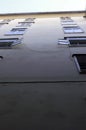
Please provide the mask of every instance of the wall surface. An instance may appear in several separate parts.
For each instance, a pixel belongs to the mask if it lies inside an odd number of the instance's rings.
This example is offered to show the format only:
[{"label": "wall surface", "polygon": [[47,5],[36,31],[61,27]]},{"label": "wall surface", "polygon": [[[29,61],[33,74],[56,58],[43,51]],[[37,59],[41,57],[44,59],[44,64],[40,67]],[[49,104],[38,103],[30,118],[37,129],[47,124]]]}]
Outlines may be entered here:
[{"label": "wall surface", "polygon": [[86,83],[78,82],[75,83],[71,82],[70,83],[66,82],[67,83],[38,83],[33,84],[35,83],[26,84],[28,83],[8,84],[0,84],[0,129],[3,130],[8,130],[6,129],[13,130],[28,130],[26,129],[33,130],[49,130],[47,129],[54,130],[77,130],[75,129],[81,130],[85,130],[86,128]]},{"label": "wall surface", "polygon": [[59,39],[64,39],[64,37],[77,37],[86,36],[86,22],[84,18],[82,17],[72,17],[73,20],[83,29],[84,33],[64,34],[62,25],[61,24],[60,18],[49,18],[35,19],[35,23],[28,27],[24,34],[25,35],[12,35],[6,36],[5,34],[11,30],[12,28],[17,27],[18,29],[18,22],[21,22],[25,20],[23,19],[16,19],[12,20],[9,24],[3,25],[0,29],[1,30],[0,37],[3,38],[22,38],[22,40],[21,44],[15,46],[10,49],[0,49],[0,55],[4,57],[4,58],[0,60],[0,82],[14,82],[19,81],[17,82],[40,81],[78,81],[78,80],[82,81],[86,81],[86,75],[80,75],[75,65],[74,60],[72,57],[72,54],[79,53],[86,53],[86,47],[72,47],[72,48],[67,45],[59,45],[58,42]]},{"label": "wall surface", "polygon": [[[77,37],[86,36],[86,20],[82,17],[72,17],[73,20],[83,29],[84,33],[72,34],[64,34],[62,27],[61,22],[59,17],[49,18],[36,18],[34,23],[25,31],[24,35],[7,36],[4,34],[8,32],[14,27],[18,27],[18,22],[23,21],[26,17],[21,16],[11,21],[9,24],[3,25],[0,29],[0,38],[12,38],[16,37],[18,38],[22,38],[21,44],[15,46],[10,49],[0,49],[0,56],[3,56],[3,59],[0,59],[0,130],[49,130],[86,130],[86,75],[80,75],[77,69],[73,59],[72,54],[79,53],[86,54],[86,47],[72,47],[72,48],[67,45],[59,45],[58,40],[68,36],[70,37],[75,36]],[[3,17],[8,18],[4,16]]]}]

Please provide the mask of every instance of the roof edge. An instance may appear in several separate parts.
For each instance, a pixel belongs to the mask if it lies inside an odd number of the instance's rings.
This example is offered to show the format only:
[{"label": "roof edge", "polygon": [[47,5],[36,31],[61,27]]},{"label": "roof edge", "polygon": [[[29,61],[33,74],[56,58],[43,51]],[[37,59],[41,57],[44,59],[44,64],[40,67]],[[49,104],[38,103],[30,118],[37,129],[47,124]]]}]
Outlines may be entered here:
[{"label": "roof edge", "polygon": [[14,13],[1,13],[0,16],[13,15],[35,15],[48,14],[58,14],[71,13],[69,14],[74,13],[86,13],[86,11],[84,10],[80,10],[82,11],[65,11],[51,12],[28,12]]}]

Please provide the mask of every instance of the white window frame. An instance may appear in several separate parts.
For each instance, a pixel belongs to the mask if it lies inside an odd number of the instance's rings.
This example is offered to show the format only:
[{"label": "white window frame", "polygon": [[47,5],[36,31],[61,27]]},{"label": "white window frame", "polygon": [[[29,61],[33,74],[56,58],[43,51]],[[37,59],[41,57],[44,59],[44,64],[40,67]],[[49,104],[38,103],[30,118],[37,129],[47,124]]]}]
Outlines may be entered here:
[{"label": "white window frame", "polygon": [[65,39],[67,40],[63,39],[59,39],[58,42],[59,45],[68,45],[69,44],[69,40]]},{"label": "white window frame", "polygon": [[[72,57],[73,57],[78,70],[80,74],[86,74],[86,61],[85,63],[83,59],[84,55],[86,59],[86,54],[73,54]],[[82,56],[82,57],[79,61],[78,57],[81,56]],[[83,69],[83,63],[85,67]],[[81,60],[81,61],[80,62],[80,60]]]},{"label": "white window frame", "polygon": [[83,33],[84,31],[78,26],[65,26],[64,28],[63,26],[64,33],[68,33],[66,34],[73,33]]},{"label": "white window frame", "polygon": [[77,24],[75,22],[71,21],[65,21],[63,22],[62,20],[61,24],[64,25],[76,25],[77,27]]}]

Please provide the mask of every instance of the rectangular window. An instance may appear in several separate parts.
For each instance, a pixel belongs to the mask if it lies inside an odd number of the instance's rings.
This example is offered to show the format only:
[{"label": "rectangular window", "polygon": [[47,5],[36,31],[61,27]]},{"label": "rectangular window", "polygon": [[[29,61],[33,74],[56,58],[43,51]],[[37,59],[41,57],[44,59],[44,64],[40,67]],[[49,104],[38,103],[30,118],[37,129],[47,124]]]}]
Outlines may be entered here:
[{"label": "rectangular window", "polygon": [[18,24],[18,27],[30,27],[31,25],[31,23],[27,22],[18,22],[19,26]]},{"label": "rectangular window", "polygon": [[72,38],[67,38],[69,41],[69,46],[74,47],[86,47],[86,38],[84,37],[79,38],[81,37],[75,37],[77,38],[74,37],[70,37]]},{"label": "rectangular window", "polygon": [[22,43],[21,42],[21,39],[17,38],[3,38],[1,39],[0,40],[0,49],[3,48],[10,48],[15,45],[18,44]]},{"label": "rectangular window", "polygon": [[26,18],[24,22],[27,22],[34,23],[35,18]]},{"label": "rectangular window", "polygon": [[66,34],[71,33],[83,33],[83,30],[78,26],[66,26],[68,27],[63,27],[64,33],[68,33]]},{"label": "rectangular window", "polygon": [[7,24],[12,20],[10,19],[5,19],[1,21],[0,20],[0,24]]},{"label": "rectangular window", "polygon": [[74,54],[73,57],[76,65],[79,72],[79,73],[84,74],[86,74],[86,54]]},{"label": "rectangular window", "polygon": [[75,22],[71,21],[62,21],[61,24],[64,25],[77,25]]},{"label": "rectangular window", "polygon": [[9,32],[4,35],[23,35],[25,31],[27,28],[14,28]]},{"label": "rectangular window", "polygon": [[9,23],[11,20],[9,19],[3,19],[5,20],[0,20],[0,27],[4,25]]},{"label": "rectangular window", "polygon": [[64,22],[73,22],[73,20],[69,17],[61,17],[61,21]]}]

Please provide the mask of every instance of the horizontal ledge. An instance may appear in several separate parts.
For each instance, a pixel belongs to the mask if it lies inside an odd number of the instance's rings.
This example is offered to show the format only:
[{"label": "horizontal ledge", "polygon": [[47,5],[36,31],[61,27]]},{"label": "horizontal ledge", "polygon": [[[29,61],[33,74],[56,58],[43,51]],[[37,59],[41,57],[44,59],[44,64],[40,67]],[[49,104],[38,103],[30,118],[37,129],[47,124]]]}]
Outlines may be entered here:
[{"label": "horizontal ledge", "polygon": [[81,10],[77,11],[60,11],[46,12],[24,12],[18,13],[20,12],[16,13],[1,13],[0,16],[13,15],[37,15],[40,14],[38,15],[47,14],[60,14],[71,13],[69,14],[74,13],[86,13],[86,11],[84,10],[79,11]]},{"label": "horizontal ledge", "polygon": [[81,81],[83,80],[79,81],[78,80],[76,81],[23,81],[25,82],[21,81],[17,81],[13,82],[15,81],[11,82],[0,82],[0,84],[22,84],[20,83],[24,84],[33,83],[35,84],[42,83],[44,84],[45,83],[78,83],[85,82],[86,84],[86,81]]}]

